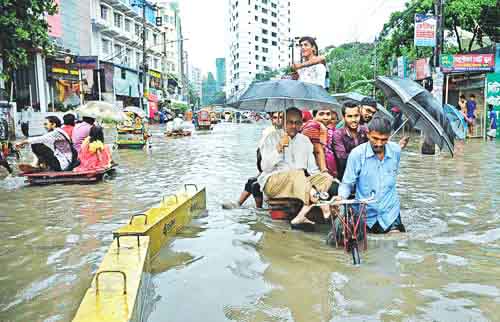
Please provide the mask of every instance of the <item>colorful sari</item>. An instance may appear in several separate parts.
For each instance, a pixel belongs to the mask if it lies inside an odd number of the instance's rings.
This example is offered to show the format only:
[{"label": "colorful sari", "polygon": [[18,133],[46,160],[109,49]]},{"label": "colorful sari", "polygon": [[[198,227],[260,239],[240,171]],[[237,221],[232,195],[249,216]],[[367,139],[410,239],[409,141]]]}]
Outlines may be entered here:
[{"label": "colorful sari", "polygon": [[80,165],[73,170],[76,172],[105,169],[111,166],[111,153],[108,147],[100,141],[96,141],[91,143],[89,141],[89,137],[87,137],[82,144],[81,149],[79,155]]}]

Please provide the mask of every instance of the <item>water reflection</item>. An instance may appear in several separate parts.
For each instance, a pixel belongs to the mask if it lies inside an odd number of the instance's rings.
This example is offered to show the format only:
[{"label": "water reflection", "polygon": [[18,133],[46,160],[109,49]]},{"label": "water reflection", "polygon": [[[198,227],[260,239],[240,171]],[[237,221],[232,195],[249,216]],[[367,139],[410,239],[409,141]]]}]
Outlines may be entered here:
[{"label": "water reflection", "polygon": [[130,214],[146,209],[164,195],[173,193],[182,183],[188,182],[206,186],[209,216],[196,220],[162,251],[153,263],[152,298],[149,321],[197,321],[354,321],[395,320],[484,321],[497,319],[496,307],[500,301],[500,234],[499,195],[500,165],[497,161],[497,143],[473,141],[459,148],[454,159],[444,156],[420,156],[415,145],[404,153],[398,187],[402,202],[402,215],[409,233],[399,236],[369,236],[369,250],[361,254],[363,265],[354,269],[349,256],[324,244],[324,233],[306,234],[290,230],[285,223],[271,221],[265,213],[249,209],[221,210],[221,202],[237,198],[247,177],[255,175],[255,147],[263,126],[219,124],[212,133],[177,139],[164,139],[161,128],[153,128],[152,147],[143,151],[122,150],[113,152],[120,166],[115,179],[98,185],[27,187],[17,178],[7,178],[0,182],[0,231],[4,241],[0,247],[1,262],[0,321],[66,321],[71,319],[111,239],[111,231],[127,221]]}]

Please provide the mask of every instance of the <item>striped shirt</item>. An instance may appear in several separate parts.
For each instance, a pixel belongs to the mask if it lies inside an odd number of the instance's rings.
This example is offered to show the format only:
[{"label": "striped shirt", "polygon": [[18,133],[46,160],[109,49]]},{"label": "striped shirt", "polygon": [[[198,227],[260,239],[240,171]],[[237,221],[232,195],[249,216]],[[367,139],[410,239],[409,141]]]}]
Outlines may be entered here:
[{"label": "striped shirt", "polygon": [[28,143],[32,145],[35,144],[42,144],[46,146],[54,152],[54,156],[58,159],[60,166],[63,171],[68,168],[71,163],[72,159],[72,152],[71,147],[70,140],[65,132],[61,128],[57,128],[41,136],[33,137],[28,139]]}]

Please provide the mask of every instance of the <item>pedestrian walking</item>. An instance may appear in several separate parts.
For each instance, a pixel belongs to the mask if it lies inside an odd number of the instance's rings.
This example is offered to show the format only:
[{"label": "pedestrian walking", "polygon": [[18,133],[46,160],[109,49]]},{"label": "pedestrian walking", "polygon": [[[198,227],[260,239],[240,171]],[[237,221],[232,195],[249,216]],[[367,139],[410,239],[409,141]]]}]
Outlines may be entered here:
[{"label": "pedestrian walking", "polygon": [[489,127],[487,133],[487,135],[490,139],[491,140],[495,139],[497,135],[497,115],[495,111],[493,110],[493,106],[492,104],[488,104],[489,118]]}]

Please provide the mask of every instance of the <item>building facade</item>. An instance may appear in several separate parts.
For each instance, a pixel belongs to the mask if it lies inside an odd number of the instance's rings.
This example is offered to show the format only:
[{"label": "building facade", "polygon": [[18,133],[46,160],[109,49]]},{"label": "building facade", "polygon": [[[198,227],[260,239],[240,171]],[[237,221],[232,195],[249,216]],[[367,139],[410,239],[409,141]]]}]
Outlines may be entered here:
[{"label": "building facade", "polygon": [[169,100],[182,104],[187,103],[187,96],[183,85],[186,76],[184,67],[185,63],[183,43],[182,27],[178,2],[174,0],[163,0],[157,2],[159,17],[163,18],[161,29],[163,36],[163,73],[168,77],[167,88],[167,94]]},{"label": "building facade", "polygon": [[226,94],[231,95],[243,90],[254,80],[256,74],[274,70],[288,66],[291,61],[290,37],[291,33],[290,27],[291,23],[291,5],[289,0],[227,0],[226,17],[226,28],[228,48],[226,54],[227,70],[226,75]]},{"label": "building facade", "polygon": [[191,66],[190,70],[190,74],[189,78],[190,82],[193,87],[195,94],[201,98],[202,92],[202,78],[201,69],[193,66]]},{"label": "building facade", "polygon": [[216,74],[217,88],[217,92],[219,92],[224,91],[226,84],[226,62],[225,58],[216,58]]},{"label": "building facade", "polygon": [[215,79],[212,73],[210,71],[207,75],[207,77],[203,79],[202,86],[202,105],[206,106],[212,104],[215,99],[217,90],[216,91],[217,84]]}]

